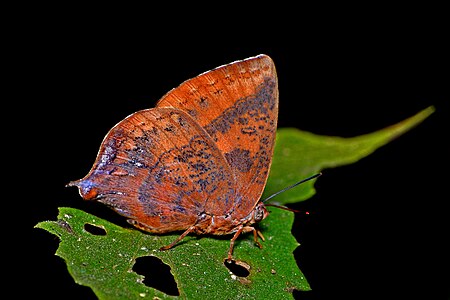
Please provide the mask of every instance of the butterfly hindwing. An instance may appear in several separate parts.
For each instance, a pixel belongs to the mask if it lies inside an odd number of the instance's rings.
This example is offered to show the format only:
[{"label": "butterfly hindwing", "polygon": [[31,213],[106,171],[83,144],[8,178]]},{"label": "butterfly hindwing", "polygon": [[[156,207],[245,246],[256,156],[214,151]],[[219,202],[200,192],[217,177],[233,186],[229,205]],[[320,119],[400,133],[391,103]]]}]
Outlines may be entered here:
[{"label": "butterfly hindwing", "polygon": [[81,195],[86,199],[92,198],[108,205],[121,214],[133,220],[138,220],[137,226],[152,232],[167,232],[186,229],[194,224],[199,216],[205,209],[205,205],[209,199],[217,199],[221,204],[222,214],[230,210],[235,193],[235,179],[227,163],[215,144],[200,126],[185,112],[172,108],[156,108],[136,112],[117,124],[105,137],[93,167],[87,176],[73,184],[79,187]]}]

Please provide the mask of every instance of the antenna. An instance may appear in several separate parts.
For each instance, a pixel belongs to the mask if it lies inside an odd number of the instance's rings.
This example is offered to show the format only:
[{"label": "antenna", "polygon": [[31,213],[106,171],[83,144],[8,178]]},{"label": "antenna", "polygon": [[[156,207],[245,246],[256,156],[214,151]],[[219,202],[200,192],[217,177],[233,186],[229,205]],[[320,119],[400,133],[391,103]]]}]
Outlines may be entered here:
[{"label": "antenna", "polygon": [[[279,191],[275,193],[263,200],[261,201],[264,202],[265,202],[276,196],[281,193],[291,189],[303,183],[316,178],[322,175],[321,171],[320,173],[319,173],[307,178],[300,181]],[[270,204],[270,206],[274,206],[278,207],[280,206]]]}]

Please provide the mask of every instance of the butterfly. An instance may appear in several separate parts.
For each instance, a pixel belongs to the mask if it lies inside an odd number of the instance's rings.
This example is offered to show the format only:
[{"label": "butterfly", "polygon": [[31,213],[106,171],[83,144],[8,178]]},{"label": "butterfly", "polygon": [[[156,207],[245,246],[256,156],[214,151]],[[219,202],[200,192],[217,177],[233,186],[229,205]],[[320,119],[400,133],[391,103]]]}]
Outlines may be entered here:
[{"label": "butterfly", "polygon": [[163,96],[154,107],[133,113],[114,126],[105,136],[93,166],[84,178],[70,182],[67,186],[77,186],[83,199],[98,201],[107,205],[126,218],[129,223],[146,232],[161,234],[178,231],[183,233],[170,244],[160,248],[164,250],[172,248],[188,234],[207,235],[232,235],[227,260],[231,261],[235,240],[243,233],[252,232],[256,244],[261,247],[257,236],[264,240],[263,234],[253,226],[267,217],[269,213],[260,198],[265,187],[271,165],[278,119],[278,85],[275,67],[272,59],[266,55],[259,55],[215,68],[186,81]]}]

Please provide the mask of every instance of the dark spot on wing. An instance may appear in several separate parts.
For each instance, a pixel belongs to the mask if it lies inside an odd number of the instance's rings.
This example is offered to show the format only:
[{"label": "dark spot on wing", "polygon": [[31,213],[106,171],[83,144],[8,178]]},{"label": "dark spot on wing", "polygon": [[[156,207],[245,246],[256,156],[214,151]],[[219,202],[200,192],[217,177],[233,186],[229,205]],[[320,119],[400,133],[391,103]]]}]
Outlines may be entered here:
[{"label": "dark spot on wing", "polygon": [[235,105],[225,110],[220,116],[213,120],[207,125],[204,128],[214,140],[217,140],[216,136],[218,132],[224,134],[228,132],[233,124],[237,122],[241,124],[248,121],[249,117],[256,121],[264,120],[268,123],[268,110],[273,110],[276,103],[276,99],[273,94],[275,82],[272,78],[266,78],[256,94],[238,100]]},{"label": "dark spot on wing", "polygon": [[232,167],[232,169],[236,169],[240,171],[241,172],[248,172],[251,168],[253,163],[253,159],[251,158],[249,154],[250,152],[247,150],[236,148],[230,152],[226,153],[225,156],[227,160]]}]

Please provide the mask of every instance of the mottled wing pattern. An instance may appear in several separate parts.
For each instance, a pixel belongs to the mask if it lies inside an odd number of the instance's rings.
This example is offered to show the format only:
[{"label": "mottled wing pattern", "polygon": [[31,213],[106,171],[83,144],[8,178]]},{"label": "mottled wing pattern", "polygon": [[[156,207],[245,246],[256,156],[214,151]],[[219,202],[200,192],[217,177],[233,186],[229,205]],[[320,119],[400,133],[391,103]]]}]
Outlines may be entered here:
[{"label": "mottled wing pattern", "polygon": [[231,209],[236,183],[232,173],[222,154],[208,135],[186,112],[172,108],[158,108],[139,111],[129,116],[112,128],[103,141],[97,159],[88,175],[84,178],[70,184],[78,186],[82,197],[88,200],[97,200],[110,206],[119,213],[131,219],[131,223],[148,231],[160,233],[186,229],[195,224],[199,216],[204,210],[205,203],[210,199],[218,199],[222,204],[222,214]]},{"label": "mottled wing pattern", "polygon": [[[278,108],[278,95],[277,78],[274,64],[270,57],[263,55],[258,56],[219,67],[186,81],[168,93],[158,102],[157,107],[173,107],[186,112],[202,127],[216,144],[218,149],[222,152],[233,172],[238,186],[234,206],[234,213],[246,216],[254,207],[262,194],[269,172],[273,150],[277,124]],[[207,210],[215,214],[226,204],[218,201],[207,203]]]}]

